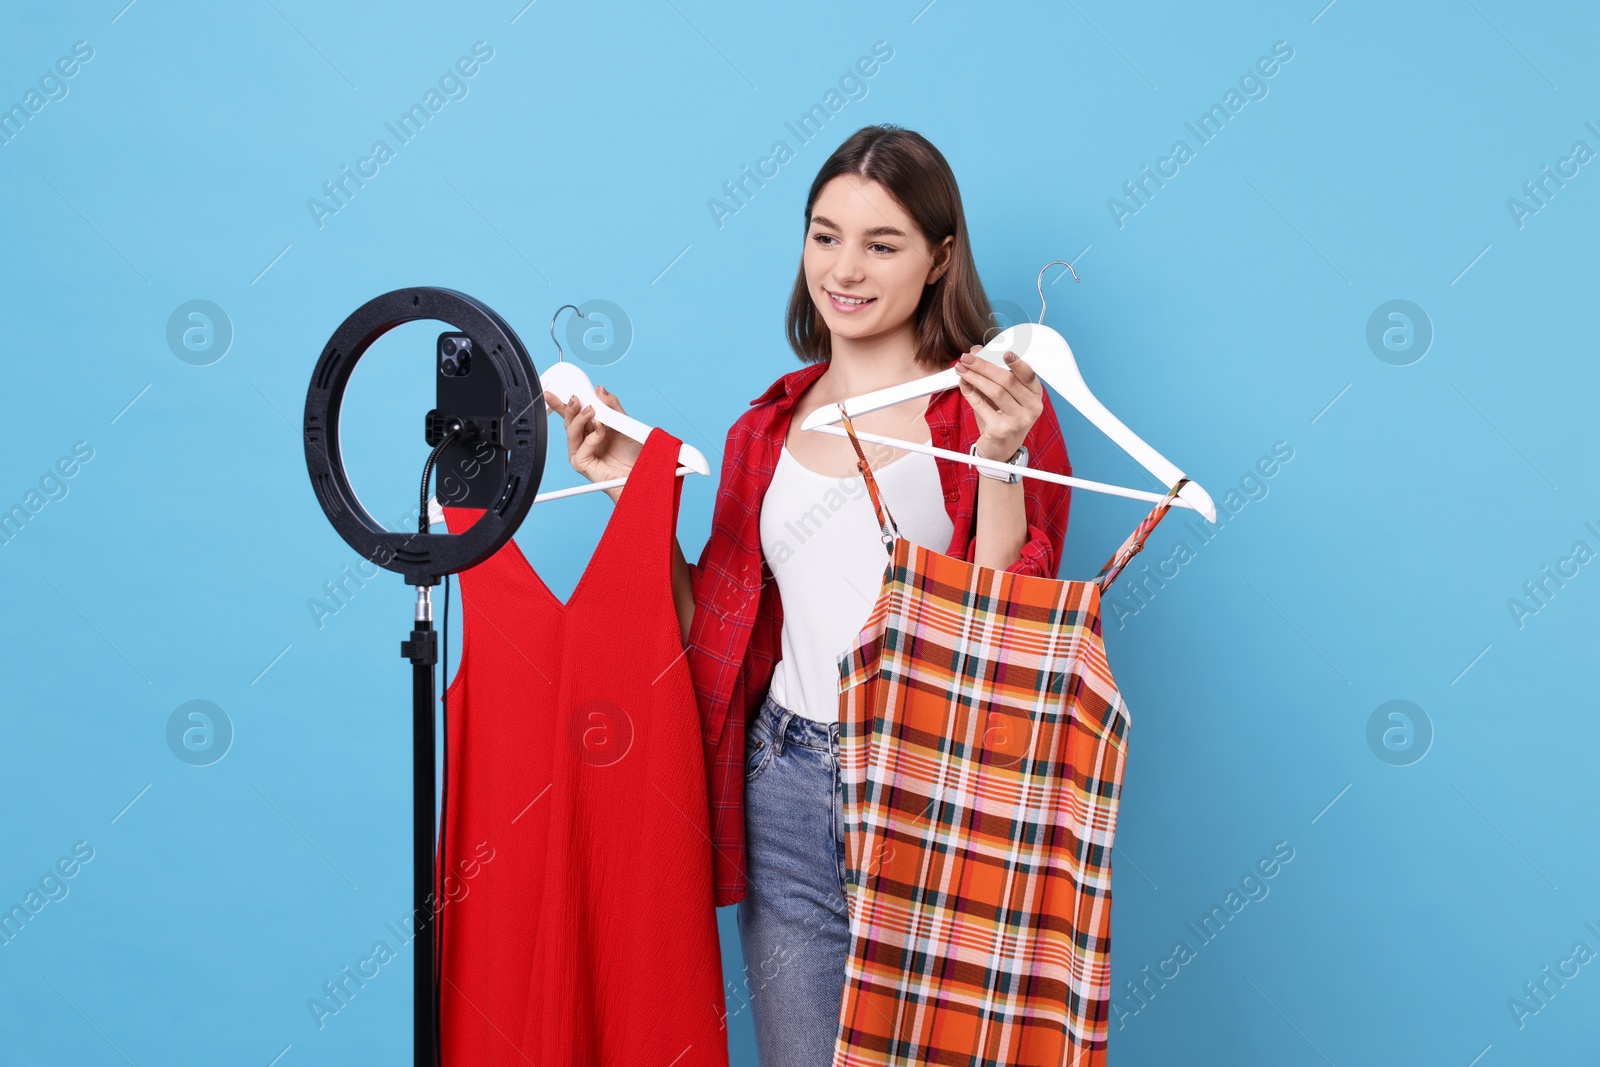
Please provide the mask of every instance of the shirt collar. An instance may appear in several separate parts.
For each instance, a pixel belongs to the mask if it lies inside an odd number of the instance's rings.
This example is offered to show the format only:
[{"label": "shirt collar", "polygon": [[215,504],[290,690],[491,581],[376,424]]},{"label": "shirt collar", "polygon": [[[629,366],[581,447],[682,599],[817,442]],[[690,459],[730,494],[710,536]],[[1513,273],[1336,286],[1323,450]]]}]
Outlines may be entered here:
[{"label": "shirt collar", "polygon": [[759,396],[750,402],[750,407],[769,401],[782,395],[784,399],[780,406],[785,407],[791,406],[816,377],[820,376],[827,368],[828,364],[827,360],[819,360],[781,376]]}]

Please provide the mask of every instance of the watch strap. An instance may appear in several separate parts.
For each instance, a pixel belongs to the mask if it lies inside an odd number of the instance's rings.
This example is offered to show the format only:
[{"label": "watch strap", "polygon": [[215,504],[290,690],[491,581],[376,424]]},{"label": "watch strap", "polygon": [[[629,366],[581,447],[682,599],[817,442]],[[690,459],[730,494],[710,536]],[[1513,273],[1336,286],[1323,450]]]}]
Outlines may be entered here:
[{"label": "watch strap", "polygon": [[[994,480],[1001,481],[1007,484],[1015,484],[1019,482],[1022,476],[1015,471],[1002,473],[993,471],[981,465],[974,464],[979,474]],[[1005,463],[1026,465],[1028,453],[1025,443],[1017,449]],[[969,449],[969,455],[977,456],[977,441]]]}]

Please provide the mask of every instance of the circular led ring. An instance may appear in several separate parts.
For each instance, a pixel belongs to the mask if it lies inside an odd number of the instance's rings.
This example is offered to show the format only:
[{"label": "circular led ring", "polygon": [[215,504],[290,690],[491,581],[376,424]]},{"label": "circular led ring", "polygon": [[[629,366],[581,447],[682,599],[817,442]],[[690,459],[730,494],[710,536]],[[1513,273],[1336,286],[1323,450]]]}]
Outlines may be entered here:
[{"label": "circular led ring", "polygon": [[[450,289],[417,287],[390,291],[363,304],[336,329],[317,362],[307,394],[304,422],[306,462],[312,486],[328,519],[340,536],[367,560],[405,576],[408,585],[431,586],[490,557],[510,539],[531,508],[546,461],[547,412],[536,370],[519,338],[498,314],[472,297]],[[472,527],[460,534],[424,534],[386,531],[362,506],[349,482],[340,451],[339,415],[344,393],[358,360],[378,338],[399,325],[418,320],[439,320],[471,338],[475,353],[492,363],[505,387],[509,410],[503,435],[508,449],[502,488],[495,502]]]}]

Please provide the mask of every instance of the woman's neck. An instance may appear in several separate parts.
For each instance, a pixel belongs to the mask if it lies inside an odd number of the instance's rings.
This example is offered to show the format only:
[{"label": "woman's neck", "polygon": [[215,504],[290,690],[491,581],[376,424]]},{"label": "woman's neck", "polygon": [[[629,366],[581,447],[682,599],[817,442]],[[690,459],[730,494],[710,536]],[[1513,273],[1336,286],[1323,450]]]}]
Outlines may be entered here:
[{"label": "woman's neck", "polygon": [[826,381],[829,402],[903,383],[931,373],[917,364],[914,328],[908,323],[903,329],[888,334],[866,338],[844,338],[836,334],[831,337],[829,367],[819,379],[819,383]]}]

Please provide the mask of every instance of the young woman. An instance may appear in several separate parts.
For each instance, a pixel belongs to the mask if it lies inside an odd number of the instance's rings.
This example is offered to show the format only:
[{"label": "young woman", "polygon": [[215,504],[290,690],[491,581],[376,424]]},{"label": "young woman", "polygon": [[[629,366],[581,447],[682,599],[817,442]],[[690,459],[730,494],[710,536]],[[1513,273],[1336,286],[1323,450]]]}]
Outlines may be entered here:
[{"label": "young woman", "polygon": [[[915,131],[870,125],[849,137],[822,166],[806,197],[804,248],[786,319],[789,343],[805,366],[781,376],[741,415],[728,434],[710,538],[694,566],[675,548],[674,590],[704,724],[718,905],[739,903],[737,916],[761,1063],[766,1067],[828,1067],[838,1028],[848,943],[836,659],[853,645],[877,598],[886,562],[880,531],[849,439],[798,430],[807,414],[846,398],[956,367],[960,386],[851,419],[857,429],[1070,475],[1070,466],[1050,402],[1031,367],[1011,353],[1004,368],[973,355],[995,326],[972,256],[957,183],[942,153]],[[1007,480],[948,459],[869,443],[863,448],[902,533],[915,542],[983,566],[1056,578],[1071,497],[1066,486],[1034,479]],[[572,466],[592,481],[625,476],[642,447],[547,393],[546,402],[563,416]],[[615,395],[596,387],[604,402],[622,411]]]}]

